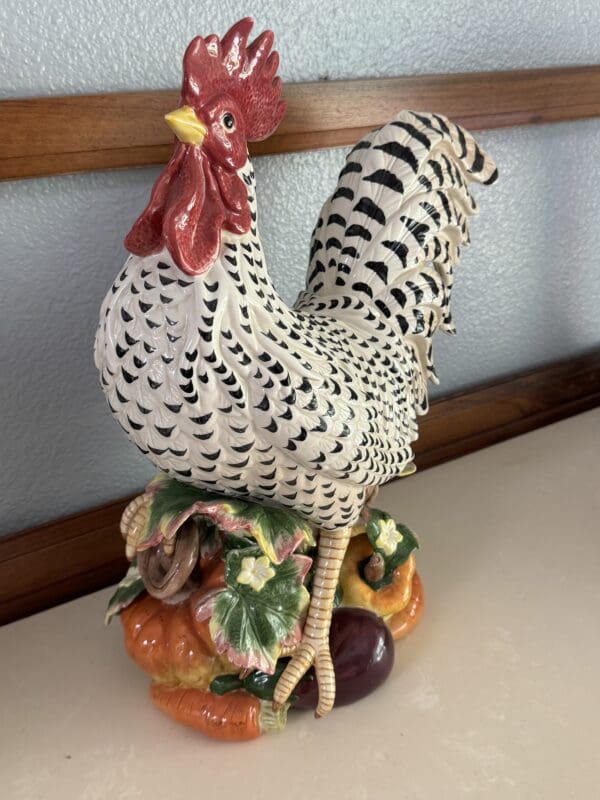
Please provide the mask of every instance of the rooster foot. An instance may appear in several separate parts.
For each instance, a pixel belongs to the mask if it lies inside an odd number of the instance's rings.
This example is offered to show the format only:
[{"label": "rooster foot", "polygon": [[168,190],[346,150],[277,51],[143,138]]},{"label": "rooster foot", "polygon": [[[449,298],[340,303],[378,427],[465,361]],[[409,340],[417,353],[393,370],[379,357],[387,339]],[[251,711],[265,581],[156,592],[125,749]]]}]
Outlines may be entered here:
[{"label": "rooster foot", "polygon": [[335,698],[335,676],[329,648],[328,637],[324,639],[317,639],[305,637],[300,643],[279,679],[274,692],[274,706],[279,707],[287,702],[298,684],[310,667],[314,665],[318,685],[319,695],[318,703],[315,713],[315,718],[321,718],[332,710]]},{"label": "rooster foot", "polygon": [[341,566],[351,534],[351,527],[330,531],[322,530],[319,534],[317,564],[313,580],[311,601],[301,641],[279,679],[274,692],[274,702],[276,706],[287,702],[294,689],[310,667],[314,664],[319,691],[319,698],[315,716],[319,718],[330,712],[333,707],[335,698],[335,676],[329,646],[329,632],[333,610],[335,590],[338,584]]}]

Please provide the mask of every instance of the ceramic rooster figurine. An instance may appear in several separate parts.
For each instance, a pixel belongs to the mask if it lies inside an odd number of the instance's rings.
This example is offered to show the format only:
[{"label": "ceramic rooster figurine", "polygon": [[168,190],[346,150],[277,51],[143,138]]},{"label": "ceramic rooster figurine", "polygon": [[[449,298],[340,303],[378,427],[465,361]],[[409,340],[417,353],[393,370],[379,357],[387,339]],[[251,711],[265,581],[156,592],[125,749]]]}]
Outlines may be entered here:
[{"label": "ceramic rooster figurine", "polygon": [[[280,298],[270,278],[258,229],[255,177],[246,144],[272,135],[285,113],[272,32],[266,31],[249,43],[252,20],[243,18],[224,36],[195,37],[184,55],[181,106],[164,118],[176,136],[174,155],[154,185],[149,203],[124,240],[130,256],[104,301],[94,354],[110,409],[131,440],[166,475],[184,485],[272,508],[289,509],[315,529],[318,549],[310,599],[301,637],[278,679],[273,698],[276,705],[285,704],[310,666],[314,665],[319,688],[317,715],[325,715],[334,704],[335,686],[328,636],[340,570],[353,529],[376,487],[410,470],[418,416],[427,410],[427,380],[435,378],[430,346],[435,330],[452,331],[450,300],[453,273],[461,246],[469,242],[467,220],[477,209],[468,187],[471,182],[492,183],[498,172],[467,131],[437,114],[401,111],[391,122],[365,136],[351,151],[313,231],[305,290],[291,308]],[[275,567],[266,557],[246,560],[246,582],[259,588]],[[173,553],[173,544],[164,548],[163,560]]]}]

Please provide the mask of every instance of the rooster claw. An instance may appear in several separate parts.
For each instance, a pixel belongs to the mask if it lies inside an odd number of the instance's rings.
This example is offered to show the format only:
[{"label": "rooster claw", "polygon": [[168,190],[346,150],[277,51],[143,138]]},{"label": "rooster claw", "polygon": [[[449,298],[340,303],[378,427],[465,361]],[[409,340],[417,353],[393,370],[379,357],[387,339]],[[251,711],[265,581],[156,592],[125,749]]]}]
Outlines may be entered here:
[{"label": "rooster claw", "polygon": [[291,695],[298,684],[310,667],[314,665],[319,692],[315,718],[319,719],[329,713],[333,708],[335,697],[335,677],[329,648],[328,639],[316,640],[307,638],[301,642],[280,677],[275,688],[273,699],[273,705],[274,709],[288,702]]}]

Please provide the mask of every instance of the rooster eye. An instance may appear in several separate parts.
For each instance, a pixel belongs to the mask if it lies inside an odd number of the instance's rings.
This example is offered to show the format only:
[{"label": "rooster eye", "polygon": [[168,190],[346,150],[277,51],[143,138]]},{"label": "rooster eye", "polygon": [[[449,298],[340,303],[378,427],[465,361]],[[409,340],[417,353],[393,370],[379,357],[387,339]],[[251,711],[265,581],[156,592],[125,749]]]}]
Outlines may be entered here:
[{"label": "rooster eye", "polygon": [[222,119],[222,123],[225,128],[229,131],[233,130],[235,123],[234,116],[230,113],[225,113]]}]

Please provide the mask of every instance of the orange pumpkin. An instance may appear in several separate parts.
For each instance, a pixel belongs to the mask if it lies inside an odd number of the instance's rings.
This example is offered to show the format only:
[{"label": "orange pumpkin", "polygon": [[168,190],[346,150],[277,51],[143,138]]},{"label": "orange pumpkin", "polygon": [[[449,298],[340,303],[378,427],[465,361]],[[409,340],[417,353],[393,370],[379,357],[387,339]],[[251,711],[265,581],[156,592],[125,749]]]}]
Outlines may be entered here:
[{"label": "orange pumpkin", "polygon": [[[285,724],[285,707],[275,710],[270,702],[261,700],[242,689],[220,695],[214,694],[207,689],[215,675],[240,671],[216,653],[210,634],[208,621],[197,622],[193,611],[200,597],[210,591],[224,586],[224,562],[218,557],[200,563],[202,586],[179,604],[169,604],[144,593],[120,613],[126,648],[133,660],[154,679],[150,691],[154,704],[173,719],[200,731],[213,738],[225,741],[245,741],[253,739],[270,730],[280,730]],[[394,572],[392,583],[376,592],[361,577],[360,564],[374,552],[365,534],[352,539],[343,563],[340,580],[344,593],[344,604],[366,608],[384,617],[395,640],[409,634],[419,620],[423,600],[422,585],[416,572],[413,555]]]},{"label": "orange pumpkin", "polygon": [[415,561],[412,553],[406,561],[395,570],[390,584],[378,590],[373,589],[369,584],[365,582],[361,574],[360,565],[373,554],[373,549],[366,535],[362,534],[351,540],[342,565],[340,576],[340,582],[343,593],[343,604],[367,609],[385,618],[402,611],[410,601],[411,596],[413,576],[415,572]]},{"label": "orange pumpkin", "polygon": [[170,685],[179,685],[205,689],[217,674],[238,672],[227,660],[216,653],[210,634],[207,621],[197,622],[192,610],[199,595],[224,585],[224,567],[221,559],[215,559],[204,566],[202,587],[180,603],[168,604],[145,593],[122,611],[120,616],[123,627],[127,652],[134,661],[157,682]]},{"label": "orange pumpkin", "polygon": [[412,631],[419,621],[422,613],[424,599],[422,583],[420,579],[419,575],[416,571],[413,576],[411,597],[406,607],[386,620],[386,623],[390,629],[394,640],[402,639]]}]

